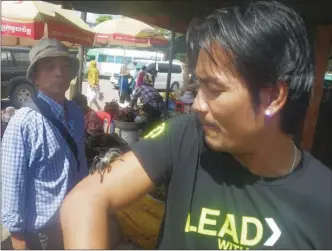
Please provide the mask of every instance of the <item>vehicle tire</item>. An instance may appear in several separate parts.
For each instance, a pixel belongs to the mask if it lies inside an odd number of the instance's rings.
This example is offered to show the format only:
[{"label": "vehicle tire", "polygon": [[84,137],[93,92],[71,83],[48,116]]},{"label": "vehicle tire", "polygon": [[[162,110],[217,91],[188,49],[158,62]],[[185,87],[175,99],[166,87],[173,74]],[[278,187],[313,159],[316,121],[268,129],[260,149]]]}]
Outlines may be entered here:
[{"label": "vehicle tire", "polygon": [[173,92],[178,90],[179,88],[179,83],[178,82],[174,82],[171,86],[171,91],[173,91]]},{"label": "vehicle tire", "polygon": [[35,96],[36,94],[34,89],[33,86],[27,83],[19,83],[21,84],[17,84],[10,94],[10,100],[13,106],[17,109],[19,109],[26,100]]}]

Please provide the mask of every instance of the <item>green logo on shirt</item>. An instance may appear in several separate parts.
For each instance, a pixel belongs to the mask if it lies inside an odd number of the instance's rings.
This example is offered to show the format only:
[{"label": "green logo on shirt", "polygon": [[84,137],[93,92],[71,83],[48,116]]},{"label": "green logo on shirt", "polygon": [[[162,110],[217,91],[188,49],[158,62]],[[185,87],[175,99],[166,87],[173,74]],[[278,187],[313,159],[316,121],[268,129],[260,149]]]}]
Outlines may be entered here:
[{"label": "green logo on shirt", "polygon": [[[237,217],[236,215],[228,213],[220,224],[218,217],[220,217],[220,210],[209,209],[207,208],[202,208],[201,214],[199,218],[199,221],[197,226],[192,225],[189,213],[188,215],[185,228],[185,232],[195,232],[202,235],[214,236],[218,238],[218,248],[224,250],[245,250],[257,246],[263,241],[263,245],[267,247],[273,247],[280,237],[282,233],[273,218],[264,218],[265,223],[257,218],[248,216]],[[270,229],[272,233],[267,240],[263,240],[264,225],[267,225]],[[240,230],[236,228],[240,226]]]},{"label": "green logo on shirt", "polygon": [[150,132],[143,138],[146,139],[150,138],[150,139],[154,138],[158,136],[164,131],[165,127],[165,122],[161,124]]}]

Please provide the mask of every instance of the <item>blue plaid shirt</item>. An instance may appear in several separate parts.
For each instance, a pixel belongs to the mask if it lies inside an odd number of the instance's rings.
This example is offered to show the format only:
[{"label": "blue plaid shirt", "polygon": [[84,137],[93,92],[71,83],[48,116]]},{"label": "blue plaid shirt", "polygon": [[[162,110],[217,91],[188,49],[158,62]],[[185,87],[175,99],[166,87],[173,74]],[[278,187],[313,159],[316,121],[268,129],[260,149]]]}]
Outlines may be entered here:
[{"label": "blue plaid shirt", "polygon": [[28,107],[23,107],[17,111],[10,121],[3,136],[2,149],[2,223],[10,232],[36,232],[47,225],[51,225],[59,222],[58,212],[62,202],[69,191],[83,178],[88,175],[87,162],[85,155],[84,136],[84,117],[82,112],[76,104],[70,101],[66,101],[67,113],[67,121],[65,118],[65,112],[63,107],[39,91],[38,96],[45,100],[50,106],[54,116],[62,122],[76,142],[78,147],[80,163],[80,172],[77,171],[77,164],[74,156],[61,134],[53,124],[36,111]]}]

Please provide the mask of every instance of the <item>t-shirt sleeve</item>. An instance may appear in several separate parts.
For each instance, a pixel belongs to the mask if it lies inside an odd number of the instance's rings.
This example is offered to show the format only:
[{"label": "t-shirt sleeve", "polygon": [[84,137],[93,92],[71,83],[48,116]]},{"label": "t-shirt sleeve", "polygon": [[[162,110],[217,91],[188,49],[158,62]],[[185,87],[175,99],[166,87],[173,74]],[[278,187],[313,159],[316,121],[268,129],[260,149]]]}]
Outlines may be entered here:
[{"label": "t-shirt sleeve", "polygon": [[166,184],[169,182],[176,159],[180,154],[182,146],[187,140],[183,137],[187,137],[191,134],[184,133],[188,128],[192,128],[195,122],[193,115],[182,115],[159,125],[138,142],[132,145],[131,149],[138,159],[146,172],[149,176],[155,185]]}]

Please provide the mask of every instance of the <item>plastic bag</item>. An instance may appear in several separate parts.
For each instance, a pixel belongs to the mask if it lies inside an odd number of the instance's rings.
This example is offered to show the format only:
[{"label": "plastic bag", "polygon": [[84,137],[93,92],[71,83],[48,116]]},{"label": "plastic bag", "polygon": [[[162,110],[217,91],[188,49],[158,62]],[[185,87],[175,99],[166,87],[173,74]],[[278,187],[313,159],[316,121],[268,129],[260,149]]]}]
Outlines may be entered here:
[{"label": "plastic bag", "polygon": [[99,101],[103,101],[104,97],[104,96],[103,92],[99,92],[98,95],[98,99]]}]

